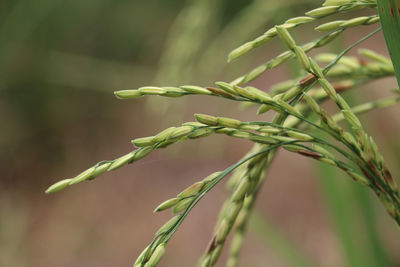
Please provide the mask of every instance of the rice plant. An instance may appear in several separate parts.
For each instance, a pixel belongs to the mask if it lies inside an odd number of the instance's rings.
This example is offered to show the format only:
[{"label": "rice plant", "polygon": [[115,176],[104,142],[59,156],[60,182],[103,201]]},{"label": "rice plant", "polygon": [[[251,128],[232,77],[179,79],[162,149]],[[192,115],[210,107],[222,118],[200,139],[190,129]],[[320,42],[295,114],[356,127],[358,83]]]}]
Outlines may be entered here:
[{"label": "rice plant", "polygon": [[[228,56],[228,62],[233,61],[266,44],[274,38],[280,38],[287,50],[230,82],[218,81],[208,87],[185,85],[170,87],[147,86],[136,89],[121,90],[114,92],[117,98],[127,100],[145,96],[182,97],[189,95],[204,95],[259,107],[257,113],[275,112],[273,121],[243,121],[233,118],[203,114],[194,114],[195,121],[187,122],[166,129],[152,136],[137,138],[131,141],[135,147],[133,151],[114,160],[101,161],[74,177],[62,180],[49,187],[46,192],[53,193],[81,182],[91,180],[106,172],[115,170],[127,164],[140,160],[156,150],[187,140],[201,138],[220,133],[235,138],[246,139],[254,143],[254,147],[239,161],[227,168],[213,173],[160,204],[154,211],[172,210],[173,217],[158,230],[154,238],[137,258],[133,266],[153,267],[157,265],[165,252],[167,244],[198,202],[211,190],[229,175],[230,196],[222,206],[213,237],[199,262],[200,267],[210,267],[216,264],[230,233],[233,237],[230,245],[227,266],[232,267],[236,266],[250,215],[259,190],[263,183],[276,151],[280,148],[338,168],[356,182],[368,187],[379,199],[396,225],[400,227],[400,196],[396,182],[374,140],[365,130],[357,115],[376,109],[391,106],[400,101],[399,89],[392,90],[394,96],[352,106],[341,96],[342,92],[368,83],[383,77],[395,76],[400,80],[400,61],[397,46],[400,37],[398,1],[352,0],[326,0],[322,6],[309,11],[303,16],[291,18],[235,49]],[[358,49],[361,58],[348,56],[348,52],[381,30],[379,26],[373,31],[345,49],[340,54],[322,53],[312,58],[307,53],[315,49],[325,46],[352,28],[378,24],[381,20],[391,59],[366,48]],[[275,68],[291,59],[297,60],[302,69],[302,74],[296,79],[281,82],[266,91],[245,84],[256,79],[270,69]],[[321,37],[300,45],[290,33],[296,28],[308,23],[316,23],[315,30],[322,33]],[[335,15],[361,9],[374,10],[376,14],[357,17],[346,20],[335,20]],[[320,105],[331,100],[337,107],[337,114],[330,114]],[[327,17],[331,20],[321,24],[319,20]]]}]

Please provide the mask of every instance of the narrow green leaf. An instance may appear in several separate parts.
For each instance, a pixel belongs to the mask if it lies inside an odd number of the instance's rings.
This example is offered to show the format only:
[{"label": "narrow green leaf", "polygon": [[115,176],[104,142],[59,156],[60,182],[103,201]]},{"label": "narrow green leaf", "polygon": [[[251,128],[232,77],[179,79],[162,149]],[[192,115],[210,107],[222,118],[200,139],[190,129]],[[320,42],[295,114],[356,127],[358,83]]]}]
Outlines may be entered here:
[{"label": "narrow green leaf", "polygon": [[399,86],[400,86],[400,51],[399,47],[400,39],[400,1],[396,0],[377,0],[379,14],[382,27],[387,46],[391,57]]}]

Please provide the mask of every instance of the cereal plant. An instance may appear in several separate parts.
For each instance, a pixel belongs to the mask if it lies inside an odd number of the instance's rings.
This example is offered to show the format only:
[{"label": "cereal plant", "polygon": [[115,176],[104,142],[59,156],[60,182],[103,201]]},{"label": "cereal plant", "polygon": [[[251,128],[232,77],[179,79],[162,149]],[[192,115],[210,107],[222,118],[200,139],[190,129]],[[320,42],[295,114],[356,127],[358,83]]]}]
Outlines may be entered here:
[{"label": "cereal plant", "polygon": [[[216,134],[220,134],[235,138],[246,139],[254,143],[253,147],[241,160],[227,168],[213,173],[157,206],[155,212],[172,209],[173,217],[158,230],[154,238],[137,258],[134,266],[152,267],[157,265],[165,252],[167,244],[198,202],[223,180],[230,176],[228,183],[232,193],[222,206],[213,237],[199,262],[200,267],[214,266],[224,248],[228,235],[232,235],[226,266],[236,267],[250,213],[260,188],[263,184],[269,167],[279,148],[337,167],[355,181],[371,189],[396,224],[400,227],[400,197],[397,184],[374,140],[365,130],[357,115],[396,104],[400,100],[399,89],[393,90],[393,96],[352,106],[341,96],[341,92],[361,86],[383,77],[396,76],[400,82],[400,54],[397,46],[400,40],[398,2],[392,0],[327,0],[321,6],[309,11],[303,16],[294,17],[268,30],[259,36],[235,49],[228,56],[229,63],[268,43],[271,39],[280,38],[287,50],[230,82],[218,81],[208,87],[189,85],[161,87],[147,86],[132,90],[121,90],[114,92],[117,98],[127,100],[148,96],[179,97],[190,95],[204,95],[258,106],[257,115],[267,112],[276,113],[273,121],[241,121],[234,118],[204,114],[194,114],[196,121],[186,122],[166,129],[152,136],[137,138],[131,141],[135,147],[133,151],[114,160],[101,161],[74,177],[62,180],[49,187],[46,192],[53,193],[84,181],[89,181],[106,172],[115,170],[127,164],[134,163],[159,149],[187,140],[201,138]],[[291,59],[298,60],[303,74],[294,80],[283,81],[266,91],[246,84],[256,79],[270,69],[275,68]],[[376,29],[338,54],[322,53],[312,58],[307,54],[312,50],[322,47],[340,37],[344,31],[351,31],[355,28],[376,24]],[[347,56],[348,52],[381,30],[380,21],[382,25],[391,59],[366,48],[358,49],[359,57]],[[316,23],[315,30],[322,33],[320,37],[300,45],[291,34],[294,29],[308,23]],[[346,20],[335,20],[335,15],[361,9],[374,10],[376,14],[357,17]],[[331,100],[337,107],[337,114],[330,114],[320,105]],[[330,22],[318,23],[321,18],[329,18]]]}]

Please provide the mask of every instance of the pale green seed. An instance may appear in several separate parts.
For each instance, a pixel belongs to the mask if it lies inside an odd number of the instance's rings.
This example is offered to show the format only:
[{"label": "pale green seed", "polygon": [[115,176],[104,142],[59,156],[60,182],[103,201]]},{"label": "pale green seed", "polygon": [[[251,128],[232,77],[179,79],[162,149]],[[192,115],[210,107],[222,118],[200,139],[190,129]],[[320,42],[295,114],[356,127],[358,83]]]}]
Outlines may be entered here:
[{"label": "pale green seed", "polygon": [[142,94],[151,95],[160,95],[165,93],[167,91],[164,89],[159,87],[155,87],[149,86],[147,87],[142,87],[138,89]]},{"label": "pale green seed", "polygon": [[342,24],[342,27],[353,27],[363,24],[369,20],[369,17],[363,16],[365,17],[359,17],[348,20]]},{"label": "pale green seed", "polygon": [[235,202],[242,201],[251,186],[250,180],[246,178],[248,177],[244,177],[240,182],[239,184],[233,193],[231,199],[232,202]]},{"label": "pale green seed", "polygon": [[91,175],[91,179],[94,178],[108,170],[109,168],[112,164],[111,162],[105,162],[107,163],[103,163],[96,167],[95,166],[95,170],[94,170]]},{"label": "pale green seed", "polygon": [[253,100],[255,99],[255,97],[253,93],[246,89],[235,85],[234,88],[237,93],[238,94],[246,98]]},{"label": "pale green seed", "polygon": [[243,242],[243,235],[238,232],[236,232],[231,241],[231,252],[232,254],[236,254],[239,253]]},{"label": "pale green seed", "polygon": [[254,95],[256,99],[260,100],[260,101],[269,103],[274,102],[272,98],[269,94],[254,87],[249,86],[245,88],[250,91],[251,91],[253,95]]},{"label": "pale green seed", "polygon": [[325,79],[319,79],[318,81],[321,85],[322,87],[329,96],[335,100],[337,99],[336,95],[337,95],[336,91],[332,85]]},{"label": "pale green seed", "polygon": [[116,97],[122,99],[137,98],[142,96],[143,94],[138,90],[118,90],[120,91],[115,91],[114,93]]},{"label": "pale green seed", "polygon": [[369,17],[369,20],[364,23],[364,25],[370,25],[376,23],[380,21],[380,17],[379,16],[375,16],[373,17]]},{"label": "pale green seed", "polygon": [[226,127],[233,128],[239,128],[242,123],[241,121],[235,119],[223,117],[219,117],[217,120],[219,125]]},{"label": "pale green seed", "polygon": [[[137,267],[141,267],[141,263],[143,262],[144,258],[145,255],[149,247],[148,245],[141,253],[136,260],[134,264],[134,267],[139,266]],[[145,259],[148,260],[148,259],[149,258]]]},{"label": "pale green seed", "polygon": [[63,189],[69,185],[72,180],[73,179],[64,179],[50,186],[45,192],[48,194],[57,192]]},{"label": "pale green seed", "polygon": [[329,128],[330,129],[336,132],[336,133],[340,133],[341,132],[341,128],[339,126],[331,117],[327,116],[326,112],[324,111],[320,113],[321,115],[322,113],[326,120],[326,123]]},{"label": "pale green seed", "polygon": [[337,6],[349,4],[353,2],[355,0],[326,0],[323,4],[323,6]]},{"label": "pale green seed", "polygon": [[315,19],[310,17],[304,16],[299,16],[301,17],[297,17],[289,19],[284,23],[289,24],[301,24],[311,22],[315,20]]},{"label": "pale green seed", "polygon": [[277,31],[275,27],[273,28],[271,28],[264,33],[264,35],[272,37],[275,37],[277,35]]},{"label": "pale green seed", "polygon": [[262,136],[254,135],[249,138],[252,141],[263,144],[275,144],[277,143],[276,140],[275,141],[273,137],[266,136]]},{"label": "pale green seed", "polygon": [[196,114],[194,115],[197,121],[201,123],[208,124],[206,125],[214,126],[218,125],[218,118],[210,115],[204,114]]},{"label": "pale green seed", "polygon": [[323,155],[331,158],[335,158],[335,156],[327,150],[321,146],[316,144],[312,144],[313,149],[319,153],[323,154]]},{"label": "pale green seed", "polygon": [[310,58],[309,60],[310,64],[313,74],[320,78],[324,77],[324,75],[321,68],[319,66],[314,60]]},{"label": "pale green seed", "polygon": [[337,164],[332,160],[328,158],[323,157],[318,159],[319,160],[322,162],[335,166],[337,166]]},{"label": "pale green seed", "polygon": [[300,117],[303,117],[303,115],[295,108],[289,104],[284,101],[280,100],[278,100],[279,105],[285,109],[292,114]]},{"label": "pale green seed", "polygon": [[92,167],[84,171],[72,179],[69,184],[71,185],[74,184],[78,183],[82,181],[90,179],[95,169],[95,167]]},{"label": "pale green seed", "polygon": [[292,142],[297,141],[296,139],[289,137],[277,135],[275,135],[271,136],[272,140],[273,138],[276,143],[276,141],[285,142]]},{"label": "pale green seed", "polygon": [[308,71],[310,70],[310,62],[308,57],[302,48],[298,46],[294,46],[294,48],[293,49],[299,61],[303,68],[304,69]]},{"label": "pale green seed", "polygon": [[163,211],[172,207],[175,206],[176,203],[179,202],[180,199],[178,198],[171,198],[173,199],[169,199],[165,201],[155,208],[154,213],[157,212]]},{"label": "pale green seed", "polygon": [[173,209],[173,213],[177,213],[181,211],[186,209],[191,203],[193,201],[194,197],[190,197],[190,198],[181,199],[174,207]]},{"label": "pale green seed", "polygon": [[286,45],[288,48],[292,50],[296,45],[296,44],[293,38],[285,27],[281,26],[277,26],[275,27],[277,31],[277,32],[282,40]]},{"label": "pale green seed", "polygon": [[300,140],[309,141],[314,139],[313,137],[309,135],[304,133],[300,133],[295,131],[286,131],[287,134],[292,137]]},{"label": "pale green seed", "polygon": [[236,92],[231,84],[224,82],[220,81],[222,82],[216,82],[215,84],[221,89],[233,95],[237,95],[237,92]]},{"label": "pale green seed", "polygon": [[147,146],[149,147],[146,147],[139,149],[135,151],[134,159],[132,160],[136,161],[139,160],[143,158],[153,151],[155,149],[151,146]]},{"label": "pale green seed", "polygon": [[213,132],[214,134],[214,130],[209,128],[199,128],[201,129],[196,129],[196,130],[187,136],[190,138],[198,138],[208,136],[212,134]]},{"label": "pale green seed", "polygon": [[190,93],[197,94],[211,95],[213,93],[208,90],[202,87],[191,85],[183,85],[185,86],[180,86],[180,88]]},{"label": "pale green seed", "polygon": [[224,219],[220,224],[217,233],[216,238],[216,242],[218,243],[222,243],[226,238],[229,233],[230,228],[231,228],[229,223],[228,223],[226,219]]},{"label": "pale green seed", "polygon": [[297,152],[304,149],[305,148],[300,147],[296,145],[290,144],[285,144],[287,145],[282,145],[283,148],[291,152]]},{"label": "pale green seed", "polygon": [[226,220],[229,222],[233,222],[237,217],[242,208],[243,204],[242,202],[235,202],[231,203],[225,216]]},{"label": "pale green seed", "polygon": [[306,93],[303,94],[305,100],[306,100],[307,103],[316,114],[317,112],[317,114],[321,112],[321,109],[317,102],[317,101],[313,100],[315,99],[308,94]]},{"label": "pale green seed", "polygon": [[228,62],[230,62],[235,59],[245,54],[254,48],[251,42],[247,42],[230,52],[228,56]]},{"label": "pale green seed", "polygon": [[326,7],[322,7],[314,9],[304,14],[308,15],[306,16],[316,17],[320,17],[329,15],[334,13],[341,7],[337,6],[324,6]]},{"label": "pale green seed", "polygon": [[260,128],[259,131],[263,133],[269,133],[273,134],[280,133],[282,130],[278,128],[276,128],[269,126],[264,126]]},{"label": "pale green seed", "polygon": [[358,118],[354,115],[354,113],[349,110],[342,110],[342,112],[345,118],[353,127],[357,128],[361,128],[361,123]]},{"label": "pale green seed", "polygon": [[135,146],[140,147],[150,146],[155,144],[156,142],[154,140],[154,136],[148,136],[150,137],[137,138],[131,141]]},{"label": "pale green seed", "polygon": [[295,86],[290,89],[284,94],[282,99],[283,101],[287,101],[293,98],[298,95],[298,94],[302,92],[303,88],[301,87],[303,86],[297,85]]},{"label": "pale green seed", "polygon": [[193,121],[191,122],[186,122],[181,125],[185,126],[189,126],[197,128],[198,127],[203,127],[208,125],[199,122]]},{"label": "pale green seed", "polygon": [[111,171],[119,168],[125,165],[131,161],[132,161],[135,156],[137,150],[136,150],[121,157],[117,159],[113,162],[109,168],[109,171]]},{"label": "pale green seed", "polygon": [[248,139],[252,137],[253,135],[251,133],[239,131],[235,131],[231,133],[228,135],[239,138]]},{"label": "pale green seed", "polygon": [[172,97],[180,97],[185,95],[186,93],[186,91],[180,88],[176,87],[161,87],[167,91],[163,94],[163,96]]},{"label": "pale green seed", "polygon": [[159,229],[156,233],[155,235],[157,236],[161,234],[166,231],[170,230],[171,228],[172,227],[177,223],[181,216],[179,215],[177,215],[173,217],[162,226]]},{"label": "pale green seed", "polygon": [[149,260],[144,266],[145,267],[155,267],[159,262],[165,253],[165,248],[166,244],[165,243],[161,243],[163,244],[158,245],[156,249],[154,251]]},{"label": "pale green seed", "polygon": [[263,44],[264,44],[273,39],[272,37],[265,34],[264,34],[251,41],[253,48],[255,48],[261,46]]},{"label": "pale green seed", "polygon": [[351,110],[350,106],[348,104],[343,98],[343,97],[338,94],[337,97],[337,102],[341,109],[350,110]]},{"label": "pale green seed", "polygon": [[210,265],[211,259],[211,255],[206,255],[202,260],[201,258],[201,263],[200,261],[199,267],[209,267]]},{"label": "pale green seed", "polygon": [[368,186],[370,185],[370,181],[363,176],[359,175],[358,173],[352,172],[348,172],[348,173],[355,181],[359,182],[364,185]]},{"label": "pale green seed", "polygon": [[253,80],[258,77],[262,74],[267,70],[267,66],[263,65],[260,66],[250,71],[246,76],[245,80],[242,82],[245,82]]},{"label": "pale green seed", "polygon": [[[248,215],[248,214],[245,208],[243,208],[238,215],[236,220],[235,223],[235,224],[239,226],[239,225],[243,225],[246,220],[246,218]],[[246,203],[246,198],[245,201]]]},{"label": "pale green seed", "polygon": [[322,32],[335,30],[341,27],[345,21],[343,20],[336,20],[338,21],[333,21],[326,23],[322,24],[315,28],[315,30]]},{"label": "pale green seed", "polygon": [[170,136],[176,129],[176,127],[170,127],[166,129],[159,133],[155,136],[154,137],[154,142],[158,143],[159,142],[167,140]]},{"label": "pale green seed", "polygon": [[179,194],[178,195],[179,198],[183,198],[191,196],[197,194],[203,187],[205,183],[202,180],[201,182],[197,182],[190,186],[184,190]]},{"label": "pale green seed", "polygon": [[[242,76],[240,77],[239,77],[234,80],[229,84],[234,85],[238,85],[242,83],[243,83],[243,81],[245,77],[246,76]],[[234,93],[237,94],[237,92]]]},{"label": "pale green seed", "polygon": [[215,132],[219,134],[226,134],[228,135],[232,133],[237,131],[236,129],[228,128],[220,128],[222,129],[217,129]]},{"label": "pale green seed", "polygon": [[290,58],[293,57],[294,53],[290,50],[282,53],[271,62],[270,61],[269,68],[272,69],[278,67],[280,65]]},{"label": "pale green seed", "polygon": [[259,131],[261,127],[262,126],[256,125],[249,125],[243,124],[245,125],[241,125],[240,128],[240,129],[245,130],[255,131]]},{"label": "pale green seed", "polygon": [[217,245],[214,249],[211,256],[211,264],[214,265],[217,261],[222,252],[223,247],[220,243],[220,245]]},{"label": "pale green seed", "polygon": [[269,105],[262,104],[264,105],[261,105],[257,111],[257,115],[263,114],[264,113],[270,110],[271,108],[271,106]]},{"label": "pale green seed", "polygon": [[170,138],[175,139],[181,138],[187,135],[192,132],[194,128],[190,126],[180,126],[182,127],[178,127],[170,134]]},{"label": "pale green seed", "polygon": [[202,182],[204,182],[206,184],[210,182],[219,176],[222,172],[220,171],[216,172],[215,172],[203,179]]}]

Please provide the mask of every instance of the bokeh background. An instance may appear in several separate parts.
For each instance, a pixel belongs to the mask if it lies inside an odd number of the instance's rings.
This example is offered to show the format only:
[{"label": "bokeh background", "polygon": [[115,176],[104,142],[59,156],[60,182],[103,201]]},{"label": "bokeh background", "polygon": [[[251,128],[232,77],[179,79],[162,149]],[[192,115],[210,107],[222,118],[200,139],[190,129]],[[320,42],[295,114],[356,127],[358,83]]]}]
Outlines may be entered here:
[{"label": "bokeh background", "polygon": [[[215,135],[204,140],[187,141],[153,153],[143,160],[102,176],[94,181],[77,185],[53,195],[44,195],[44,189],[60,179],[73,176],[100,160],[113,159],[131,150],[130,139],[154,134],[169,126],[192,120],[195,112],[238,118],[244,120],[271,119],[272,113],[257,118],[253,109],[246,110],[224,100],[204,97],[191,97],[175,99],[144,98],[133,101],[116,100],[112,91],[150,85],[177,85],[186,84],[211,85],[218,80],[229,81],[281,52],[284,47],[276,40],[234,63],[226,64],[226,57],[230,50],[264,32],[267,28],[318,6],[320,1],[224,0],[148,0],[144,1],[112,0],[37,0],[2,0],[0,6],[0,266],[14,267],[93,266],[131,266],[137,256],[152,238],[157,229],[172,215],[168,212],[152,214],[154,207],[210,173],[226,168],[239,159],[252,145],[248,142]],[[400,233],[373,194],[336,170],[281,151],[273,164],[256,205],[239,266],[400,266]],[[229,192],[221,185],[207,195],[192,212],[168,246],[167,253],[159,266],[194,266],[210,240],[218,210]],[[400,175],[399,106],[361,116],[369,132],[373,135],[386,158],[396,178]],[[378,81],[349,93],[356,104],[386,95],[397,85],[393,78]],[[290,63],[266,74],[253,83],[265,91],[272,84],[299,74],[295,63]],[[325,50],[336,51],[360,38],[374,27],[351,29]],[[363,45],[387,55],[383,37],[380,33]],[[310,25],[294,31],[296,39],[303,42],[318,35]],[[223,266],[224,254],[218,266]]]}]

